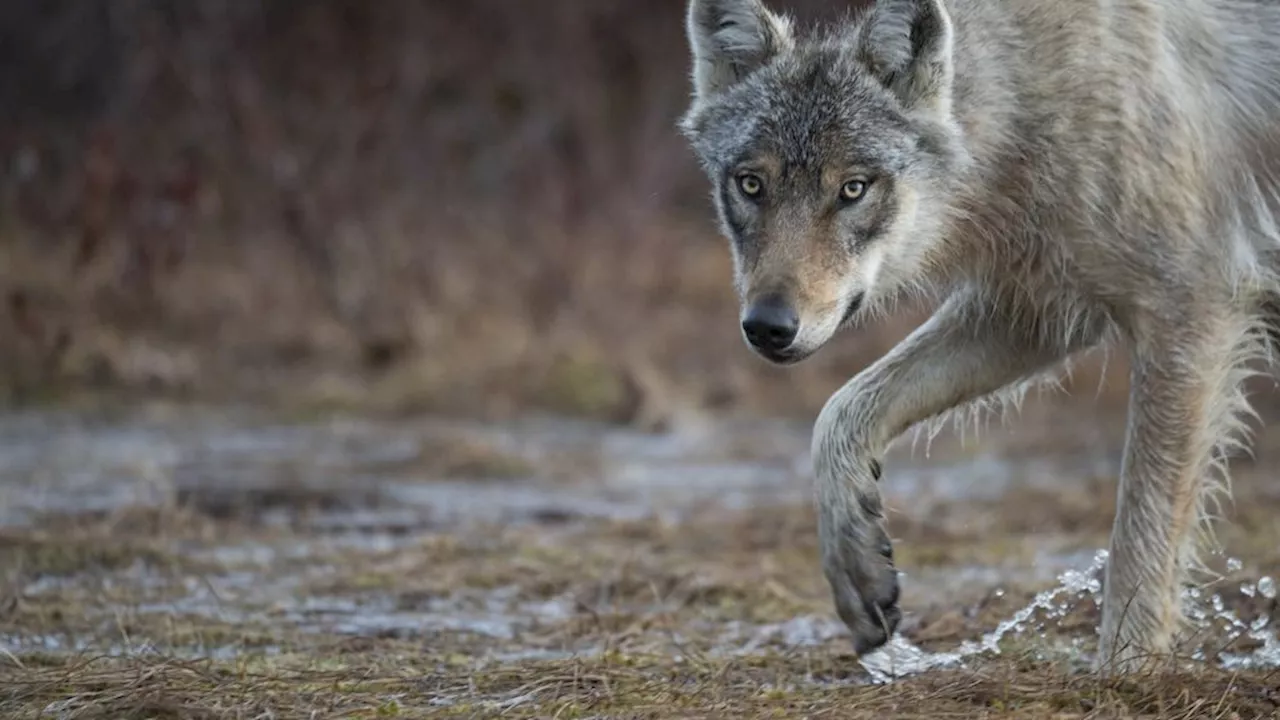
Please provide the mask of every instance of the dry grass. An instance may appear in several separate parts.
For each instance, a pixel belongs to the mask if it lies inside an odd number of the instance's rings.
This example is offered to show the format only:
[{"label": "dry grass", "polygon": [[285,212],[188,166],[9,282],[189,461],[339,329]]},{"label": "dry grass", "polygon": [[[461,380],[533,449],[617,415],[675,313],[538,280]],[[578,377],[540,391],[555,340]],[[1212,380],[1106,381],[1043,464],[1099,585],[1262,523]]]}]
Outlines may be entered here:
[{"label": "dry grass", "polygon": [[[85,658],[0,672],[6,700],[0,707],[14,717],[34,717],[44,707],[55,717],[131,720],[145,718],[343,717],[682,718],[744,717],[953,718],[1108,718],[1121,717],[1215,719],[1273,717],[1280,706],[1276,675],[1206,671],[1195,675],[1153,671],[1115,680],[1072,674],[1051,666],[1009,662],[989,663],[972,670],[938,673],[877,688],[847,683],[847,659],[774,656],[735,661],[691,661],[675,664],[664,658],[618,656],[554,663],[534,663],[446,676],[430,658],[401,647],[402,654],[349,652],[322,660],[294,657],[262,662],[221,663],[152,659],[113,660]],[[448,698],[478,695],[496,698],[487,702],[450,702]]]},{"label": "dry grass", "polygon": [[[327,504],[313,493],[290,501],[284,484],[278,506],[295,514],[294,523],[268,523],[256,512],[232,513],[192,495],[184,506],[40,518],[34,529],[9,528],[0,540],[0,631],[15,655],[0,659],[0,716],[22,718],[604,717],[613,718],[731,717],[1256,718],[1280,714],[1280,676],[1274,671],[1227,672],[1198,662],[1187,668],[1153,667],[1136,676],[1105,679],[1089,673],[1058,643],[1091,643],[1098,610],[1086,599],[1045,629],[1044,639],[1028,633],[1005,640],[1002,655],[880,686],[871,686],[840,633],[799,642],[763,630],[830,619],[829,596],[818,566],[813,510],[805,505],[735,510],[693,508],[685,520],[571,521],[411,530],[353,544],[308,524],[305,506]],[[989,631],[1049,583],[1026,572],[1042,553],[1089,551],[1104,544],[1110,521],[1084,499],[1114,493],[1114,478],[1095,486],[1013,490],[995,501],[954,501],[932,511],[937,523],[907,513],[893,520],[901,567],[917,579],[906,597],[905,636],[925,649],[946,650]],[[1221,536],[1228,552],[1246,563],[1230,583],[1280,571],[1277,498],[1257,471],[1245,468],[1237,480],[1238,504]],[[1280,611],[1274,601],[1222,593],[1227,605],[1246,621]],[[969,566],[1003,570],[1006,581],[947,582]],[[520,622],[510,634],[491,630],[505,618]],[[1221,649],[1224,635],[1204,637],[1205,648]],[[1247,651],[1248,643],[1236,639],[1229,649]]]}]

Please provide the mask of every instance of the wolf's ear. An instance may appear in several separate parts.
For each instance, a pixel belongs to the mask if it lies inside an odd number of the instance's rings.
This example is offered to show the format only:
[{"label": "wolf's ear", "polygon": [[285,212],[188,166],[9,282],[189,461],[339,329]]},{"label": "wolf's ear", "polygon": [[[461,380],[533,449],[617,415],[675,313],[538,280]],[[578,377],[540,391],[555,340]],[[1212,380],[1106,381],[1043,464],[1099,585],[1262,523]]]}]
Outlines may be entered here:
[{"label": "wolf's ear", "polygon": [[943,0],[878,0],[869,12],[860,30],[858,56],[862,63],[911,110],[926,109],[949,114],[953,68],[952,50],[953,42],[952,24]]},{"label": "wolf's ear", "polygon": [[693,56],[692,76],[695,93],[698,98],[706,98],[721,92],[783,52],[790,50],[794,43],[789,19],[772,13],[758,0],[690,0],[687,12],[686,29]]}]

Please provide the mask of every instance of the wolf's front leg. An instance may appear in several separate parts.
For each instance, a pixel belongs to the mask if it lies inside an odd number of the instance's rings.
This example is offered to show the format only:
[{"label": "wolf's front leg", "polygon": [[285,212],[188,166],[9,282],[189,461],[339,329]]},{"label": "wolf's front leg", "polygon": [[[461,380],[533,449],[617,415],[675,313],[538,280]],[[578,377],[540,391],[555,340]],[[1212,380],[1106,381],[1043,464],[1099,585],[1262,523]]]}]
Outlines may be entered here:
[{"label": "wolf's front leg", "polygon": [[1131,379],[1129,420],[1104,590],[1103,613],[1098,662],[1101,667],[1127,671],[1136,668],[1144,658],[1164,657],[1171,651],[1184,618],[1180,601],[1183,581],[1195,559],[1206,485],[1212,478],[1214,454],[1222,449],[1246,403],[1240,389],[1240,360],[1247,355],[1250,328],[1245,320],[1224,312],[1216,317],[1178,323],[1135,341]]},{"label": "wolf's front leg", "polygon": [[[1036,375],[1069,354],[1094,344],[1102,328],[1082,326],[1062,335],[1047,332],[1021,308],[1009,308],[973,291],[964,291],[950,298],[929,320],[878,361],[851,380],[829,399],[815,423],[812,451],[816,475],[816,499],[822,560],[839,616],[852,632],[856,651],[861,655],[886,643],[900,620],[898,577],[892,561],[892,547],[884,526],[879,488],[880,460],[892,440],[916,423]],[[1068,336],[1061,344],[1045,343],[1043,337]]]}]

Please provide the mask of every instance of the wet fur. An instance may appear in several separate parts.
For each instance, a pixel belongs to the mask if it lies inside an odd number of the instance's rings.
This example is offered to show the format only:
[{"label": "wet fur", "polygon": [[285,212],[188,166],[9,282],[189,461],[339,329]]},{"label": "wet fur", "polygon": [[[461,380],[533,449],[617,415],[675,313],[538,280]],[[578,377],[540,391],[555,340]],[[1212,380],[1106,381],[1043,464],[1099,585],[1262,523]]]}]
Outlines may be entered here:
[{"label": "wet fur", "polygon": [[[1280,323],[1280,3],[1249,0],[880,0],[859,16],[801,37],[790,22],[755,0],[690,0],[686,24],[693,53],[694,101],[680,124],[712,183],[722,228],[732,243],[736,283],[746,307],[762,292],[784,292],[799,311],[796,361],[818,350],[838,329],[849,297],[866,297],[856,321],[873,320],[908,293],[941,298],[933,318],[834,394],[816,419],[813,446],[823,564],[838,611],[862,652],[885,644],[899,618],[897,577],[880,507],[879,462],[890,442],[909,429],[1019,398],[1028,385],[1057,375],[1076,352],[1123,346],[1131,358],[1131,399],[1118,503],[1105,582],[1100,660],[1109,667],[1132,670],[1143,657],[1172,652],[1183,628],[1180,593],[1211,535],[1214,502],[1228,496],[1226,459],[1247,445],[1244,379],[1274,354]],[[832,190],[853,168],[875,168],[874,192],[852,209],[831,205]],[[734,194],[733,177],[743,166],[760,172],[771,195],[753,204]]]}]

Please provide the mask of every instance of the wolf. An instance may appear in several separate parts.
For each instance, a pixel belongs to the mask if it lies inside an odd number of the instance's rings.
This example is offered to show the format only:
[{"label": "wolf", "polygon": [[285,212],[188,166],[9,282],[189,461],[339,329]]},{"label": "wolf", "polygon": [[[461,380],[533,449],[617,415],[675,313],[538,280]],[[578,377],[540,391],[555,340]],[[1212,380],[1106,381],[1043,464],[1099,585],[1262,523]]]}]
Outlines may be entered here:
[{"label": "wolf", "polygon": [[1104,577],[1098,664],[1129,672],[1145,658],[1170,657],[1187,627],[1179,598],[1213,538],[1214,509],[1229,495],[1225,463],[1237,450],[1248,450],[1251,411],[1242,383],[1270,356],[1280,311],[1280,7],[1274,0],[877,0],[801,33],[792,18],[755,0],[688,0],[685,22],[692,58],[692,100],[677,123],[710,181],[721,232],[730,240],[744,341],[768,362],[788,366],[810,357],[843,328],[875,318],[903,298],[931,299],[937,310],[902,342],[836,390],[815,419],[812,443],[821,561],[838,613],[861,655],[887,643],[900,621],[899,585],[878,486],[886,446],[911,427],[1018,396],[1031,384],[1060,377],[1073,358],[1096,348],[1123,347],[1130,362],[1129,406],[1116,512]]}]

